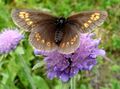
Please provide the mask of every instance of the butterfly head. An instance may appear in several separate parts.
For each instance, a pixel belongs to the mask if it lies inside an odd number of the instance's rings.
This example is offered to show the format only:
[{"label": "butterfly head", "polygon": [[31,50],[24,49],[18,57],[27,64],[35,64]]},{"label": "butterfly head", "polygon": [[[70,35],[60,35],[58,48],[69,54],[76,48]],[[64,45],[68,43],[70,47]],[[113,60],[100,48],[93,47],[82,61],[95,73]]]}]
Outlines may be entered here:
[{"label": "butterfly head", "polygon": [[63,27],[66,22],[66,19],[63,17],[59,17],[61,18],[57,18],[55,23],[57,23],[55,24],[59,27]]}]

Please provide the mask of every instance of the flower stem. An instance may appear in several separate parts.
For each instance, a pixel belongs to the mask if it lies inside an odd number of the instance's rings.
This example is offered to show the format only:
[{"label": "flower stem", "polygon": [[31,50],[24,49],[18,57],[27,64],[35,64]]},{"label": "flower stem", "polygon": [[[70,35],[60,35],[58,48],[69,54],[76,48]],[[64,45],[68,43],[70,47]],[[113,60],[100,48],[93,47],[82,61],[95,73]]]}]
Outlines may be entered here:
[{"label": "flower stem", "polygon": [[76,78],[75,75],[72,79],[71,77],[70,84],[70,89],[76,89]]},{"label": "flower stem", "polygon": [[62,84],[61,89],[76,89],[76,77],[74,77],[70,79],[71,80],[65,83],[63,81]]},{"label": "flower stem", "polygon": [[65,82],[67,83],[62,82],[62,84],[61,89],[70,89],[70,82]]}]

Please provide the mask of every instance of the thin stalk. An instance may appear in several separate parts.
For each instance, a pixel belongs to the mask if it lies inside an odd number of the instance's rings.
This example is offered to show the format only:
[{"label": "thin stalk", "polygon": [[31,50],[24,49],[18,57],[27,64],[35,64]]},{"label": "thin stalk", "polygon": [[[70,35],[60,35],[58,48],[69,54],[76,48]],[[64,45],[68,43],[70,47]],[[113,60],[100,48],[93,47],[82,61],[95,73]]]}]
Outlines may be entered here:
[{"label": "thin stalk", "polygon": [[70,89],[70,82],[65,82],[67,83],[62,82],[62,84],[61,89]]},{"label": "thin stalk", "polygon": [[75,75],[72,79],[71,77],[70,84],[70,89],[76,89],[76,78]]},{"label": "thin stalk", "polygon": [[65,83],[66,82],[62,82],[62,84],[61,89],[76,89],[76,76],[74,76],[74,77],[70,79],[71,80]]}]

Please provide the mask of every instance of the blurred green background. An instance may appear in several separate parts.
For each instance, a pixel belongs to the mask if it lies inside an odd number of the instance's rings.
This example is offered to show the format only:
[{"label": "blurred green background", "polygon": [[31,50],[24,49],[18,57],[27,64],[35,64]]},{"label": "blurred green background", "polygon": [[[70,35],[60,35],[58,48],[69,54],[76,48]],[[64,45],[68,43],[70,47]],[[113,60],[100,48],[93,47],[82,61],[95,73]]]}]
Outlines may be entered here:
[{"label": "blurred green background", "polygon": [[[120,89],[120,0],[0,0],[0,31],[1,31],[5,28],[9,28],[16,27],[13,22],[10,15],[13,8],[25,8],[38,9],[51,12],[59,16],[60,15],[68,16],[71,13],[84,11],[93,10],[106,10],[108,13],[108,17],[104,24],[96,29],[95,32],[96,33],[98,38],[101,38],[101,43],[100,47],[106,50],[106,55],[107,57],[102,58],[100,57],[96,60],[98,60],[98,64],[94,67],[92,71],[86,71],[80,72],[77,76],[76,84],[77,89]],[[33,50],[28,41],[28,35],[29,34],[25,33],[25,38],[20,44],[17,48],[17,49],[6,55],[0,55],[0,89],[62,89],[61,86],[61,81],[57,79],[49,80],[46,76],[46,71],[44,66],[43,65],[43,58],[39,56],[35,56],[33,53]],[[33,66],[38,63],[39,63],[39,68],[32,70]],[[18,56],[18,53],[22,55],[22,57]]]}]

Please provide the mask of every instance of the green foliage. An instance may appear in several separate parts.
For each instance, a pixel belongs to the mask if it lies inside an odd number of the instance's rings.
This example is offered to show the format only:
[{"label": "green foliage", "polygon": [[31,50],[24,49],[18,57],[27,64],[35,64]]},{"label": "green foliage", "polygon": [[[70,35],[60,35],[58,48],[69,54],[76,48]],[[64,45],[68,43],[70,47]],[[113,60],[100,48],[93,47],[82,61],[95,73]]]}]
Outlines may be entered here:
[{"label": "green foliage", "polygon": [[112,46],[114,50],[120,49],[120,37],[119,36],[114,34],[114,36],[113,34],[111,41],[112,39]]},{"label": "green foliage", "polygon": [[[71,12],[72,13],[78,12],[86,10],[96,10],[94,9],[102,10],[106,10],[108,13],[108,17],[105,23],[101,27],[98,33],[100,36],[102,40],[102,42],[101,43],[110,59],[110,61],[106,60],[107,59],[98,58],[98,63],[96,67],[90,72],[80,72],[77,77],[76,84],[77,89],[120,89],[120,37],[120,1],[118,0],[0,0],[0,31],[1,31],[5,30],[3,29],[9,27],[9,28],[14,27],[16,27],[11,18],[11,10],[14,8],[26,8],[37,9],[50,12],[55,15],[59,16],[63,15],[65,16],[69,16]],[[0,55],[0,89],[58,89],[63,88],[61,82],[57,79],[52,80],[47,79],[46,72],[44,65],[43,58],[38,56],[33,55],[33,50],[28,40],[28,35],[29,34],[25,33],[25,38],[19,45],[15,50],[8,54],[4,55]],[[104,31],[101,30],[104,28]]]}]

